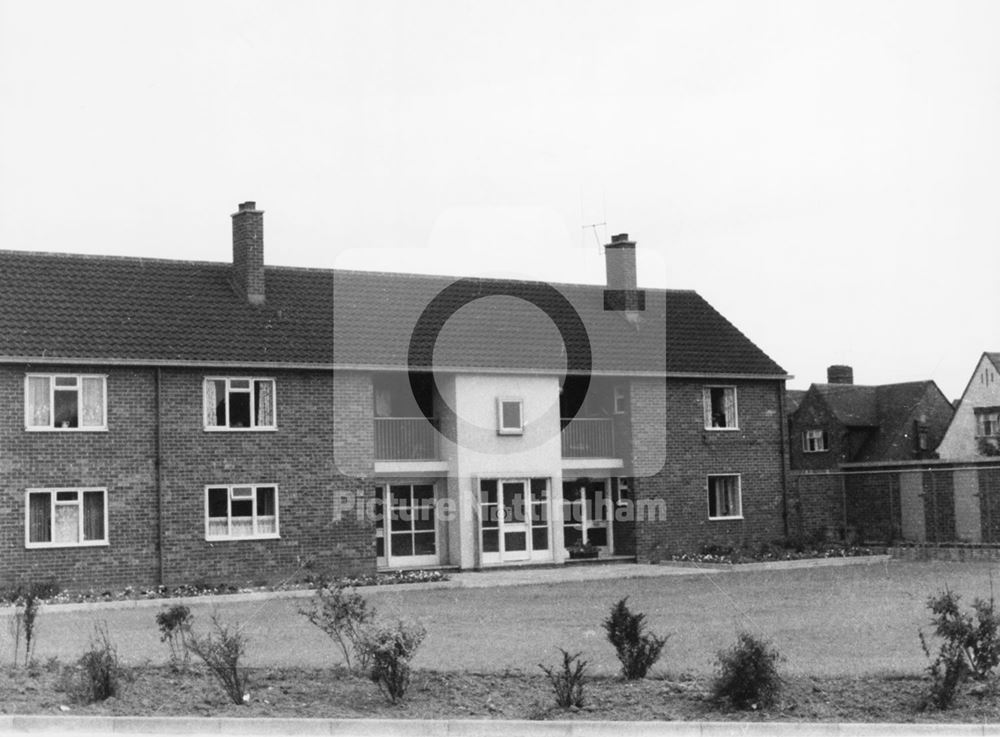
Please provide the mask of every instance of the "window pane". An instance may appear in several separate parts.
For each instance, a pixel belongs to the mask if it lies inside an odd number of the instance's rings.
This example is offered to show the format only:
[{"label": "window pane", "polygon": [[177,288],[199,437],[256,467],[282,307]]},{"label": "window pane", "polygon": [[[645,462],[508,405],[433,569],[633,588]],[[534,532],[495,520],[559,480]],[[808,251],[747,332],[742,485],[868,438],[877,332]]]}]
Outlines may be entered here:
[{"label": "window pane", "polygon": [[428,533],[418,533],[414,535],[414,555],[432,555],[436,554],[435,535],[432,531]]},{"label": "window pane", "polygon": [[276,518],[272,516],[265,517],[258,517],[258,522],[257,526],[258,530],[258,534],[265,535],[272,535],[277,533],[277,527]]},{"label": "window pane", "polygon": [[532,544],[533,550],[538,551],[548,549],[548,531],[547,527],[537,527],[532,529]]},{"label": "window pane", "polygon": [[516,483],[505,483],[502,485],[503,491],[503,500],[505,511],[505,517],[506,521],[522,522],[526,519],[525,512],[525,489],[523,483],[518,482]]},{"label": "window pane", "polygon": [[719,509],[717,483],[717,478],[709,478],[708,490],[709,502],[709,517],[715,517],[719,516]]},{"label": "window pane", "polygon": [[208,535],[212,537],[217,537],[228,536],[228,520],[224,517],[222,518],[214,518],[209,520],[208,529]]},{"label": "window pane", "polygon": [[587,538],[590,545],[602,547],[607,546],[607,529],[604,527],[593,527],[588,529]]},{"label": "window pane", "polygon": [[228,490],[224,488],[214,488],[208,490],[208,516],[211,518],[226,518],[228,515]]},{"label": "window pane", "polygon": [[255,392],[256,425],[262,427],[272,427],[274,424],[274,416],[273,412],[274,404],[273,400],[274,396],[274,382],[270,380],[259,380],[254,382]]},{"label": "window pane", "polygon": [[59,543],[79,543],[79,529],[80,513],[79,506],[75,505],[61,505],[57,504],[55,508],[54,542]]},{"label": "window pane", "polygon": [[485,528],[482,533],[483,543],[483,552],[488,553],[494,553],[499,552],[499,535],[498,530],[494,529],[487,530]]},{"label": "window pane", "polygon": [[205,382],[205,396],[206,426],[211,427],[224,427],[226,424],[226,392],[224,380],[210,380]]},{"label": "window pane", "polygon": [[412,517],[411,508],[407,507],[403,508],[393,508],[390,514],[390,529],[395,532],[404,531],[408,531],[412,529]]},{"label": "window pane", "polygon": [[414,504],[433,502],[434,498],[434,487],[431,485],[417,485],[413,487],[413,494]]},{"label": "window pane", "polygon": [[229,398],[229,426],[235,428],[246,428],[251,426],[250,417],[250,394],[246,392],[230,392],[228,396]]},{"label": "window pane", "polygon": [[505,551],[509,552],[516,551],[522,551],[526,550],[527,542],[527,536],[525,532],[510,532],[504,534],[504,541]]},{"label": "window pane", "polygon": [[390,544],[391,554],[394,556],[409,556],[413,555],[413,541],[411,533],[403,533],[401,534],[393,534],[390,536],[391,540]]},{"label": "window pane", "polygon": [[409,506],[410,503],[411,487],[403,485],[394,485],[390,487],[390,493],[391,505],[395,507],[404,506]]},{"label": "window pane", "polygon": [[419,530],[433,530],[435,526],[434,514],[434,510],[433,506],[413,507],[413,515],[414,529]]},{"label": "window pane", "polygon": [[82,425],[86,427],[99,427],[104,425],[104,379],[91,377],[82,379]]},{"label": "window pane", "polygon": [[253,519],[249,517],[240,517],[238,518],[234,516],[231,520],[231,528],[230,535],[233,537],[249,537],[254,535]]},{"label": "window pane", "polygon": [[380,536],[376,538],[376,558],[384,558],[385,554],[385,546],[383,537]]},{"label": "window pane", "polygon": [[494,528],[498,527],[498,507],[494,504],[489,505],[483,505],[481,508],[481,526],[484,528]]},{"label": "window pane", "polygon": [[50,386],[48,377],[28,377],[28,422],[31,427],[50,427]]},{"label": "window pane", "polygon": [[29,497],[29,542],[36,543],[51,542],[51,495],[47,493],[31,493]]},{"label": "window pane", "polygon": [[532,505],[532,511],[531,520],[534,525],[543,525],[548,523],[548,507],[547,503],[536,503]]},{"label": "window pane", "polygon": [[253,503],[252,499],[232,499],[231,504],[231,518],[252,518],[253,514]]},{"label": "window pane", "polygon": [[532,500],[537,501],[542,500],[547,498],[548,486],[548,479],[540,478],[536,478],[530,480],[530,490]]},{"label": "window pane", "polygon": [[723,388],[710,388],[711,414],[711,426],[723,428],[727,427],[726,418],[726,409],[725,396],[726,390]]},{"label": "window pane", "polygon": [[502,409],[502,427],[509,429],[519,429],[521,426],[521,406],[520,402],[512,401],[505,401],[501,403]]},{"label": "window pane", "polygon": [[481,490],[481,502],[485,504],[495,504],[497,501],[497,480],[481,480],[480,484]]},{"label": "window pane", "polygon": [[257,514],[260,516],[275,516],[275,491],[273,487],[263,487],[257,489],[256,495],[257,499]]},{"label": "window pane", "polygon": [[73,376],[56,376],[55,379],[55,387],[77,387],[77,378]]},{"label": "window pane", "polygon": [[56,500],[60,502],[73,502],[78,501],[78,492],[74,491],[60,491],[56,493]]},{"label": "window pane", "polygon": [[246,379],[230,379],[230,388],[236,390],[249,390],[250,386],[250,380]]},{"label": "window pane", "polygon": [[78,405],[78,394],[76,390],[63,390],[57,389],[54,393],[54,426],[58,428],[75,428],[79,426]]},{"label": "window pane", "polygon": [[84,541],[101,541],[105,540],[104,519],[104,492],[84,492],[83,496],[84,512]]},{"label": "window pane", "polygon": [[572,527],[568,526],[564,528],[564,543],[567,548],[574,546],[582,542],[582,531],[577,527]]}]

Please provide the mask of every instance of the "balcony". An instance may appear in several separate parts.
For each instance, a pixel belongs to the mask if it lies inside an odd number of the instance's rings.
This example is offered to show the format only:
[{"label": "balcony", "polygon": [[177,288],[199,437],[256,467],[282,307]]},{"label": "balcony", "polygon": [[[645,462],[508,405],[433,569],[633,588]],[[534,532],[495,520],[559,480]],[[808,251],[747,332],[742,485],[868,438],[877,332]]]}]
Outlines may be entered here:
[{"label": "balcony", "polygon": [[375,459],[389,461],[418,461],[439,459],[438,434],[435,421],[429,421],[424,417],[375,417]]},{"label": "balcony", "polygon": [[562,432],[562,457],[567,458],[615,458],[615,450],[613,420],[609,418],[574,418],[565,428]]}]

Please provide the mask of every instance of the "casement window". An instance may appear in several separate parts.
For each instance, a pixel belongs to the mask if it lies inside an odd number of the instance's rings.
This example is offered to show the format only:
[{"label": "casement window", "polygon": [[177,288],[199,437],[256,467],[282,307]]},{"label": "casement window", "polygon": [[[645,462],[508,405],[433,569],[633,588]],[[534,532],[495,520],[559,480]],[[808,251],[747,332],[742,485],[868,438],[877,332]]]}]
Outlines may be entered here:
[{"label": "casement window", "polygon": [[25,541],[28,548],[104,545],[108,544],[106,488],[73,488],[69,489],[31,489],[26,492],[26,518]]},{"label": "casement window", "polygon": [[106,415],[106,377],[101,375],[57,374],[27,374],[25,382],[25,424],[27,430],[92,431],[107,430]]},{"label": "casement window", "polygon": [[206,486],[206,540],[213,540],[264,538],[278,538],[278,494],[277,487],[273,485]]},{"label": "casement window", "polygon": [[740,476],[736,474],[708,475],[708,508],[710,520],[737,519],[742,518]]},{"label": "casement window", "polygon": [[803,452],[808,453],[814,453],[828,451],[828,436],[826,430],[816,429],[807,430],[802,433],[802,441]]},{"label": "casement window", "polygon": [[720,430],[738,429],[738,421],[736,387],[732,386],[705,386],[703,392],[704,423],[706,429]]},{"label": "casement window", "polygon": [[208,377],[204,383],[204,418],[206,430],[272,430],[276,428],[275,415],[275,379],[246,377],[234,378]]},{"label": "casement window", "polygon": [[977,424],[977,437],[983,437],[1000,436],[1000,408],[996,407],[991,407],[987,408],[974,408]]},{"label": "casement window", "polygon": [[619,415],[626,414],[628,407],[628,399],[625,387],[621,386],[615,386],[613,390],[613,408],[614,414]]},{"label": "casement window", "polygon": [[522,399],[501,398],[497,398],[497,405],[498,434],[505,435],[518,435],[523,434],[523,403]]}]

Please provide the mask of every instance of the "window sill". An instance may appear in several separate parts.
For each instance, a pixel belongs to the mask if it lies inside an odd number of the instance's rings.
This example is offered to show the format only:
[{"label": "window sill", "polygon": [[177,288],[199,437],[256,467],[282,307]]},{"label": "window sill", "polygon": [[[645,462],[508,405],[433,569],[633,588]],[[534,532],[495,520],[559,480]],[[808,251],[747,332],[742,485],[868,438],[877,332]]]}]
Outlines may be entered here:
[{"label": "window sill", "polygon": [[279,429],[275,426],[269,426],[267,427],[204,427],[204,432],[213,433],[227,433],[256,432],[275,432]]},{"label": "window sill", "polygon": [[740,427],[706,427],[704,428],[706,431],[717,432],[734,432],[739,431]]},{"label": "window sill", "polygon": [[502,429],[497,431],[497,434],[501,436],[523,436],[524,432],[523,429]]},{"label": "window sill", "polygon": [[101,426],[99,427],[79,427],[75,428],[51,427],[25,427],[25,432],[40,433],[78,433],[101,432],[108,432],[108,426]]},{"label": "window sill", "polygon": [[96,547],[107,547],[111,544],[106,541],[99,541],[76,543],[25,543],[25,549],[52,549],[73,548]]},{"label": "window sill", "polygon": [[829,449],[823,449],[821,450],[804,450],[803,453],[806,454],[817,454],[829,452]]},{"label": "window sill", "polygon": [[709,521],[725,521],[742,520],[745,518],[741,515],[737,516],[713,517],[708,518]]},{"label": "window sill", "polygon": [[280,534],[274,534],[272,535],[261,535],[232,537],[207,537],[206,535],[205,541],[210,542],[233,542],[248,541],[271,540],[275,540],[280,539]]}]

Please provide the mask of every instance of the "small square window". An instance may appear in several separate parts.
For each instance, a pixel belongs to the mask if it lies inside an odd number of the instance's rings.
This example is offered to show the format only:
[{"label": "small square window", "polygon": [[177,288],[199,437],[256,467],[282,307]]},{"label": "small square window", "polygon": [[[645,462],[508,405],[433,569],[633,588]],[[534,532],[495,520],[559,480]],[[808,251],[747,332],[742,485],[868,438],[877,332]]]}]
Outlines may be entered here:
[{"label": "small square window", "polygon": [[708,477],[708,497],[709,519],[737,519],[742,518],[740,478],[739,474],[728,474],[726,475],[713,475]]},{"label": "small square window", "polygon": [[624,386],[615,386],[613,390],[613,406],[614,414],[619,415],[625,414],[628,409],[628,398],[626,390]]},{"label": "small square window", "polygon": [[1000,408],[993,407],[987,408],[975,408],[974,412],[977,422],[977,436],[982,437],[992,437],[1000,435]]},{"label": "small square window", "polygon": [[523,401],[519,399],[509,399],[501,398],[497,400],[498,420],[498,434],[518,435],[523,434]]},{"label": "small square window", "polygon": [[738,429],[738,421],[736,387],[731,386],[710,386],[703,389],[703,404],[705,428],[715,430],[733,430]]},{"label": "small square window", "polygon": [[826,431],[819,429],[805,430],[802,435],[803,443],[803,452],[808,453],[813,453],[824,452],[828,450],[828,436]]}]

